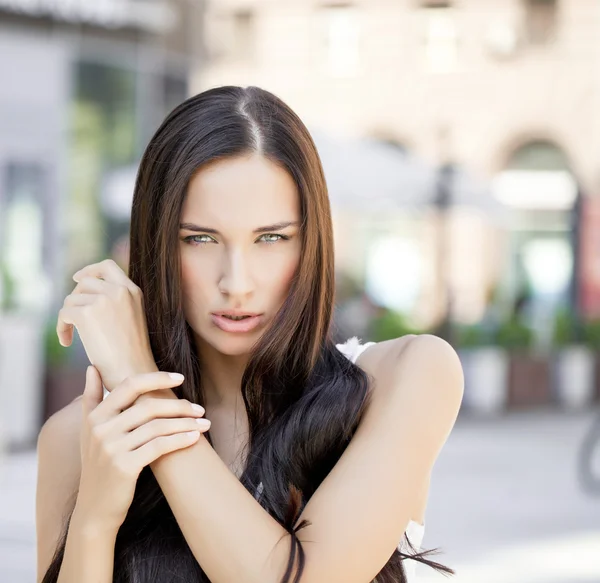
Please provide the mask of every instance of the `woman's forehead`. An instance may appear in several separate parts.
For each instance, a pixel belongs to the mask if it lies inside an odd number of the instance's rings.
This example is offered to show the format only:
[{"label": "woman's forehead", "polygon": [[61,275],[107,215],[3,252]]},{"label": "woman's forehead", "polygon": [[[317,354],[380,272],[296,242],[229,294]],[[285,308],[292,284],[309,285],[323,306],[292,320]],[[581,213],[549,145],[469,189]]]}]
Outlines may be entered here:
[{"label": "woman's forehead", "polygon": [[300,211],[299,196],[295,183],[287,171],[278,165],[261,156],[238,157],[216,161],[198,171],[192,178],[188,186],[183,211],[183,220],[223,221],[256,227],[286,220],[298,220]]}]

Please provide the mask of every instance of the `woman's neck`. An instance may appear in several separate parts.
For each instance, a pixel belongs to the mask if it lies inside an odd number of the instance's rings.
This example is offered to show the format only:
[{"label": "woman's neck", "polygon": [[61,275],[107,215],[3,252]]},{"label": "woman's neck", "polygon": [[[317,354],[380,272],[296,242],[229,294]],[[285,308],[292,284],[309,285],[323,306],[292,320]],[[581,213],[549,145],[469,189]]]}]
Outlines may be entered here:
[{"label": "woman's neck", "polygon": [[248,361],[248,354],[236,355],[227,355],[220,352],[212,346],[203,343],[200,352],[201,374],[205,408],[214,410],[235,412],[245,409],[241,395],[241,387],[242,377]]}]

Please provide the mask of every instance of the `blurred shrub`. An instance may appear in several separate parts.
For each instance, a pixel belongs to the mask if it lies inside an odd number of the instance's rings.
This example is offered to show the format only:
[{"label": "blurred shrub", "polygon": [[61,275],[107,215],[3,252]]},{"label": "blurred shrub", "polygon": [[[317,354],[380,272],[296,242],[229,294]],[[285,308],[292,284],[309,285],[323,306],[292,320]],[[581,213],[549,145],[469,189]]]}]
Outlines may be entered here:
[{"label": "blurred shrub", "polygon": [[478,324],[468,325],[456,325],[454,331],[454,336],[456,347],[459,348],[466,349],[494,345],[493,332],[479,323]]},{"label": "blurred shrub", "polygon": [[583,336],[585,344],[595,351],[600,351],[600,319],[593,319],[583,323]]},{"label": "blurred shrub", "polygon": [[562,347],[574,344],[583,344],[594,350],[600,350],[600,319],[594,319],[581,322],[580,328],[578,331],[578,321],[574,312],[566,308],[562,308],[555,313],[554,325],[552,338],[554,346]]},{"label": "blurred shrub", "polygon": [[384,310],[382,315],[374,319],[371,323],[370,336],[374,341],[378,342],[395,338],[409,334],[420,334],[424,332],[408,324],[404,315],[393,310]]},{"label": "blurred shrub", "polygon": [[1,298],[0,311],[7,312],[14,310],[16,306],[15,299],[15,287],[14,282],[9,272],[8,268],[4,262],[0,262],[0,284]]},{"label": "blurred shrub", "polygon": [[508,350],[525,350],[532,347],[534,340],[534,332],[529,326],[525,324],[519,316],[513,315],[508,319],[501,323],[498,328],[495,335],[495,344],[496,344]]},{"label": "blurred shrub", "polygon": [[571,311],[566,308],[561,308],[555,312],[552,336],[552,343],[554,346],[561,347],[578,342],[577,322],[576,318]]}]

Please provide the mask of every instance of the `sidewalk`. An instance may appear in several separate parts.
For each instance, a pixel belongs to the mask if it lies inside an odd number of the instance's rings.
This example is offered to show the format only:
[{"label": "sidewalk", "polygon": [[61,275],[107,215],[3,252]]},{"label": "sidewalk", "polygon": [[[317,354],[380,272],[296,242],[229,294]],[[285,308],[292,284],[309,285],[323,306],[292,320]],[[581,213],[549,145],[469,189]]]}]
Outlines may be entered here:
[{"label": "sidewalk", "polygon": [[[552,412],[516,413],[495,421],[460,420],[435,466],[427,515],[427,524],[424,548],[441,547],[443,553],[435,558],[456,570],[452,583],[600,583],[600,498],[591,498],[580,490],[576,475],[576,456],[581,439],[598,411],[573,415]],[[448,580],[429,568],[417,566],[418,583],[438,583]]]},{"label": "sidewalk", "polygon": [[[461,416],[435,467],[426,521],[424,548],[441,547],[442,554],[431,557],[457,570],[457,576],[447,579],[427,567],[417,566],[418,583],[439,583],[446,580],[455,583],[600,583],[600,500],[585,496],[577,485],[575,471],[575,455],[582,437],[592,418],[592,413],[572,415],[545,411],[533,413],[514,413],[496,420],[476,420]],[[0,583],[29,583],[35,581],[35,494],[36,460],[34,451],[9,457],[0,462]]]}]

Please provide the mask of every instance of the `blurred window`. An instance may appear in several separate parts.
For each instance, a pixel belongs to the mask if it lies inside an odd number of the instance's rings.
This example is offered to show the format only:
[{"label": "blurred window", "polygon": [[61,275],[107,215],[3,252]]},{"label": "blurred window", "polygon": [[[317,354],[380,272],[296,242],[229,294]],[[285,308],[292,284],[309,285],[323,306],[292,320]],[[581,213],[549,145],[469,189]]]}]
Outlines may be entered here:
[{"label": "blurred window", "polygon": [[512,169],[545,170],[568,170],[570,166],[566,157],[562,150],[554,144],[547,141],[540,140],[527,143],[520,147],[517,151],[513,153],[508,163],[508,167]]},{"label": "blurred window", "polygon": [[377,233],[369,243],[367,253],[366,278],[366,289],[370,297],[379,304],[390,309],[402,312],[410,312],[414,309],[423,285],[425,268],[422,255],[417,241],[407,237],[389,233]]},{"label": "blurred window", "polygon": [[359,72],[360,62],[360,25],[358,8],[350,4],[333,4],[320,7],[319,18],[322,31],[323,47],[325,58],[323,62],[326,73],[335,77],[349,77],[354,76]]},{"label": "blurred window", "polygon": [[[102,63],[80,60],[76,66],[76,110],[75,115],[88,116],[86,122],[80,119],[75,121],[85,123],[85,130],[81,130],[75,135],[76,140],[82,139],[95,140],[103,158],[102,162],[109,166],[119,166],[132,163],[136,160],[136,83],[136,71],[129,69]],[[97,119],[97,124],[90,123],[92,118]],[[82,135],[87,130],[87,136]]]},{"label": "blurred window", "polygon": [[538,45],[549,44],[555,40],[557,21],[557,0],[525,0],[526,6],[526,16],[525,29],[526,39],[529,44]]},{"label": "blurred window", "polygon": [[456,23],[456,9],[447,2],[425,2],[422,10],[424,29],[425,58],[427,70],[431,73],[447,73],[456,70],[458,56],[458,39]]},{"label": "blurred window", "polygon": [[45,308],[49,293],[47,272],[50,252],[47,221],[49,217],[48,207],[51,203],[48,199],[48,187],[45,169],[38,163],[22,161],[9,163],[2,169],[4,198],[0,203],[0,269],[3,279],[0,305],[23,310]]}]

